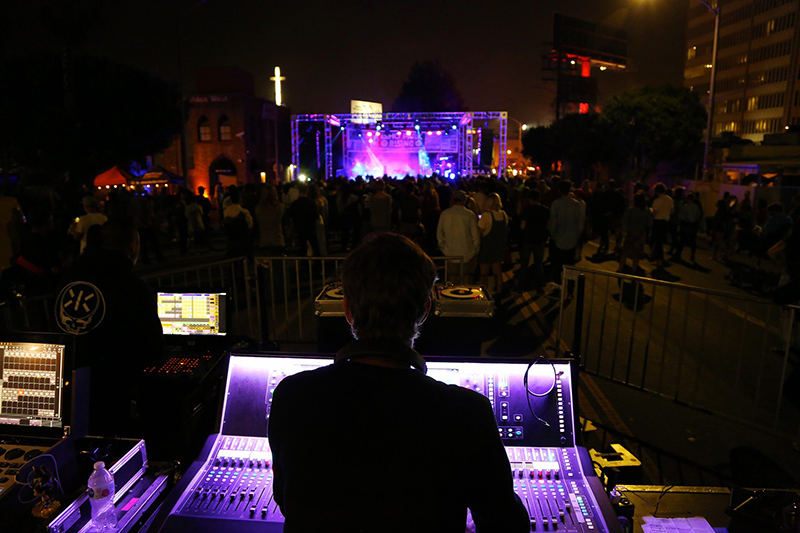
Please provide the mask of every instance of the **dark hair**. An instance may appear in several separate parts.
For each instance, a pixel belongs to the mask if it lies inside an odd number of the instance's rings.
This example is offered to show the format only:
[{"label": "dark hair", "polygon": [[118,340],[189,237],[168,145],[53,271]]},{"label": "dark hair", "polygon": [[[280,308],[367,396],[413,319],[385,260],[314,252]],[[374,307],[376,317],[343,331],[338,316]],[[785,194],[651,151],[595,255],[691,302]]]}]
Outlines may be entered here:
[{"label": "dark hair", "polygon": [[572,182],[569,180],[563,180],[558,184],[560,191],[562,195],[567,195],[570,193],[572,186]]},{"label": "dark hair", "polygon": [[437,277],[434,263],[417,244],[405,237],[395,233],[375,233],[365,238],[359,246],[347,257],[342,266],[341,275],[344,295],[352,316],[352,333],[356,339],[371,339],[392,340],[411,345],[418,335],[419,327],[426,315],[426,304],[431,295],[431,289]]},{"label": "dark hair", "polygon": [[[97,244],[105,249],[123,251],[137,238],[138,234],[132,220],[125,218],[112,218],[100,226],[98,224]],[[87,235],[87,246],[89,243],[89,235]]]},{"label": "dark hair", "polygon": [[532,189],[528,190],[528,196],[531,202],[539,202],[541,198],[541,193],[536,189]]},{"label": "dark hair", "polygon": [[654,188],[654,191],[657,193],[662,194],[666,193],[666,186],[662,183],[657,183]]},{"label": "dark hair", "polygon": [[638,191],[634,196],[634,206],[638,208],[643,210],[647,208],[647,199],[646,194],[642,191]]}]

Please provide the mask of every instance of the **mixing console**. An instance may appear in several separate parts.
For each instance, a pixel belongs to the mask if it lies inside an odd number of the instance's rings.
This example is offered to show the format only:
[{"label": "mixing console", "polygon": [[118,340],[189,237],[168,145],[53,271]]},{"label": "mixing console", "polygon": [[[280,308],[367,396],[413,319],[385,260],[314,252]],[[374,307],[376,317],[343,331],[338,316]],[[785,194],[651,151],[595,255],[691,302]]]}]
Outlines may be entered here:
[{"label": "mixing console", "polygon": [[[619,531],[611,506],[594,474],[585,450],[575,446],[571,367],[568,361],[518,362],[459,362],[428,359],[428,375],[440,381],[469,388],[488,397],[494,410],[500,435],[505,444],[514,479],[514,488],[529,512],[531,531],[564,531],[572,533]],[[266,436],[273,390],[285,376],[330,364],[330,359],[280,355],[274,357],[231,355],[220,434],[210,437],[200,457],[165,504],[163,522],[154,531],[165,533],[191,530],[195,533],[218,531],[282,531],[283,518],[273,496],[271,452]]]}]

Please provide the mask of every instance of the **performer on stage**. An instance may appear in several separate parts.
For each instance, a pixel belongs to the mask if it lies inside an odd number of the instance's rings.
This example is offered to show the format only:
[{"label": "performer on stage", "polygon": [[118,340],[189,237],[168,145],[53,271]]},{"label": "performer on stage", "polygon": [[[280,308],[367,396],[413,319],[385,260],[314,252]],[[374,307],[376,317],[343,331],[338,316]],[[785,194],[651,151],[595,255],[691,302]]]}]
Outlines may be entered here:
[{"label": "performer on stage", "polygon": [[274,495],[285,517],[285,533],[321,531],[338,532],[415,532],[464,533],[468,507],[480,532],[522,533],[531,530],[527,512],[513,491],[511,471],[488,398],[472,391],[426,377],[425,361],[412,347],[419,329],[431,309],[431,290],[437,274],[432,260],[413,242],[397,234],[383,233],[368,237],[345,261],[342,268],[345,314],[356,340],[339,352],[333,365],[287,377],[275,389],[269,422],[269,437],[274,459]]}]

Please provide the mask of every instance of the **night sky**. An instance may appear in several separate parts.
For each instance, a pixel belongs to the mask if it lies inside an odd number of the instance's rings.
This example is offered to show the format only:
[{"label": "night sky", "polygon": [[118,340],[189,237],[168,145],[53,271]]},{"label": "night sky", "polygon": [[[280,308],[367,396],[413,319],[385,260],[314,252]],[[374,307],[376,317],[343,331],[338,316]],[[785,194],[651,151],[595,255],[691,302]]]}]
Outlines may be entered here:
[{"label": "night sky", "polygon": [[[269,78],[277,64],[284,74],[283,99],[294,113],[348,113],[351,98],[381,102],[388,112],[415,60],[437,60],[455,77],[459,90],[471,111],[508,111],[513,118],[531,124],[552,122],[555,83],[542,80],[541,57],[551,39],[554,12],[627,30],[630,62],[627,72],[593,71],[599,80],[601,102],[622,90],[644,85],[682,84],[687,0],[620,0],[502,1],[440,0],[416,1],[306,0],[278,2],[251,0],[118,0],[103,2],[100,21],[91,28],[79,51],[109,57],[175,81],[178,77],[178,25],[182,19],[181,45],[186,92],[194,91],[194,69],[205,66],[237,66],[255,74],[257,95],[273,99],[273,89]],[[41,0],[3,0],[0,15],[4,22],[3,53],[14,57],[51,45],[54,41],[40,25]]]}]

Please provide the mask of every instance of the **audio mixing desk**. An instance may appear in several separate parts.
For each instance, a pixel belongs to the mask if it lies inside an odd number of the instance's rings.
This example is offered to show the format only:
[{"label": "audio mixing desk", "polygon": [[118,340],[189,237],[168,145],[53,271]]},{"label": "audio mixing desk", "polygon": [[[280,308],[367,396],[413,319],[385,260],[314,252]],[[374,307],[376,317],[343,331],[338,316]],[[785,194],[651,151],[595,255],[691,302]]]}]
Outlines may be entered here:
[{"label": "audio mixing desk", "polygon": [[[575,407],[572,394],[572,367],[569,361],[540,359],[536,365],[526,362],[482,362],[428,358],[428,376],[448,384],[466,387],[486,396],[490,401],[496,417],[498,433],[504,443],[513,475],[514,489],[527,509],[532,531],[562,531],[573,533],[619,532],[619,525],[601,484],[595,475],[586,451],[575,443]],[[330,358],[281,354],[252,356],[233,354],[230,358],[220,433],[209,437],[199,457],[167,499],[150,530],[165,533],[184,531],[196,533],[233,531],[242,532],[282,531],[283,517],[273,497],[272,457],[266,436],[273,391],[283,377],[333,363]]]}]

